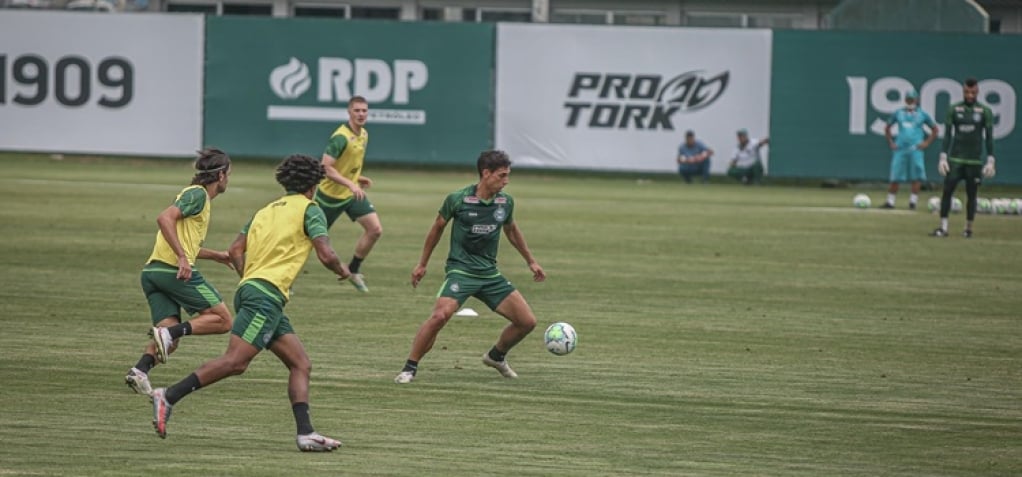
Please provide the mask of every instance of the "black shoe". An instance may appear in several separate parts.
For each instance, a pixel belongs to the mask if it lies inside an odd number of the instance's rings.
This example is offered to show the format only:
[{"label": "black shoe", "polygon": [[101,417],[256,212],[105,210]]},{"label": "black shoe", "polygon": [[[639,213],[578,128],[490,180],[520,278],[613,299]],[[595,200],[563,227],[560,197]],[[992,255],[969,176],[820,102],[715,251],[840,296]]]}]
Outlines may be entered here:
[{"label": "black shoe", "polygon": [[972,238],[973,234],[972,230],[967,229],[963,231],[963,234],[962,234],[964,238]]},{"label": "black shoe", "polygon": [[947,231],[941,228],[936,228],[934,231],[929,234],[930,236],[935,237],[948,237],[948,235]]},{"label": "black shoe", "polygon": [[886,209],[894,209],[895,207],[893,204],[886,202],[879,208]]},{"label": "black shoe", "polygon": [[911,210],[915,210],[916,208],[917,203],[909,203],[909,209]]}]

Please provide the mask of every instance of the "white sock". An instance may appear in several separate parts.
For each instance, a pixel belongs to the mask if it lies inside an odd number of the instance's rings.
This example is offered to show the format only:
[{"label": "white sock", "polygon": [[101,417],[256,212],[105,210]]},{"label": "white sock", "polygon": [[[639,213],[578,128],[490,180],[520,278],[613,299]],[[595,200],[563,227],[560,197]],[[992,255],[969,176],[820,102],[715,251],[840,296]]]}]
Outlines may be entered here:
[{"label": "white sock", "polygon": [[941,218],[940,223],[940,228],[945,231],[949,230],[948,229],[948,219],[946,218]]},{"label": "white sock", "polygon": [[910,204],[917,204],[918,200],[918,195],[916,194],[911,194],[909,200]]},{"label": "white sock", "polygon": [[892,193],[888,193],[887,196],[887,204],[894,205],[895,201],[896,195]]}]

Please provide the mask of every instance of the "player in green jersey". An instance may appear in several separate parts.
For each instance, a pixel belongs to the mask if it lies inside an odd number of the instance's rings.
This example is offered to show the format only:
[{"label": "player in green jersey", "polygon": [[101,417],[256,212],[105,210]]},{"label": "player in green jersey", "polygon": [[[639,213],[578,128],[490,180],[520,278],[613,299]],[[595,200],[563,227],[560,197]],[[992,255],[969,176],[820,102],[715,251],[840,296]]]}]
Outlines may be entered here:
[{"label": "player in green jersey", "polygon": [[448,223],[452,224],[450,249],[446,265],[446,276],[439,292],[431,315],[418,329],[406,364],[394,380],[400,384],[410,383],[415,377],[419,362],[432,347],[439,332],[457,310],[470,296],[474,296],[510,322],[502,331],[496,343],[482,358],[484,364],[496,369],[504,378],[518,377],[507,363],[506,354],[533,330],[537,320],[522,294],[497,270],[496,261],[501,230],[525,261],[538,283],[547,276],[528,248],[524,235],[514,220],[514,198],[502,191],[509,181],[511,163],[507,153],[491,150],[482,152],[477,161],[479,182],[447,195],[426,238],[421,257],[411,273],[411,285],[416,288],[425,275],[428,262]]},{"label": "player in green jersey", "polygon": [[[231,266],[227,252],[212,250],[202,247],[211,218],[211,201],[227,189],[231,165],[230,156],[217,148],[207,148],[199,152],[194,164],[195,174],[190,185],[180,192],[173,203],[163,210],[157,217],[158,230],[153,250],[142,271],[140,279],[150,310],[153,340],[149,342],[142,356],[125,377],[126,384],[137,393],[149,396],[152,390],[148,374],[157,363],[164,363],[183,335],[223,334],[230,330],[232,318],[218,291],[194,268],[196,259],[210,259]],[[186,321],[182,320],[181,308],[195,317]]]},{"label": "player in green jersey", "polygon": [[[154,427],[161,438],[166,438],[167,426],[173,405],[190,393],[227,377],[243,373],[260,350],[268,349],[276,355],[289,370],[288,391],[297,428],[296,444],[301,451],[331,451],[341,446],[340,441],[320,435],[312,427],[309,412],[309,385],[311,366],[307,353],[284,312],[291,286],[313,249],[321,263],[336,274],[339,280],[346,280],[350,274],[330,245],[324,213],[313,199],[317,184],[325,175],[322,164],[311,156],[291,155],[284,160],[276,170],[276,180],[284,187],[286,194],[258,211],[244,228],[229,249],[230,258],[241,278],[234,304],[237,315],[226,351],[222,356],[205,363],[184,379],[166,389],[160,388],[153,391]],[[252,419],[263,419],[259,413],[253,413]]]},{"label": "player in green jersey", "polygon": [[[993,143],[993,115],[991,109],[977,100],[979,92],[977,80],[973,78],[965,79],[963,87],[963,101],[951,105],[946,116],[942,151],[939,158],[938,172],[945,177],[940,209],[940,225],[929,235],[937,237],[948,237],[948,218],[953,194],[958,182],[964,180],[967,194],[966,213],[966,222],[963,236],[971,239],[973,232],[973,223],[976,211],[978,190],[983,177],[990,178],[995,175],[995,161]],[[986,154],[985,162],[983,158],[984,147]]]}]

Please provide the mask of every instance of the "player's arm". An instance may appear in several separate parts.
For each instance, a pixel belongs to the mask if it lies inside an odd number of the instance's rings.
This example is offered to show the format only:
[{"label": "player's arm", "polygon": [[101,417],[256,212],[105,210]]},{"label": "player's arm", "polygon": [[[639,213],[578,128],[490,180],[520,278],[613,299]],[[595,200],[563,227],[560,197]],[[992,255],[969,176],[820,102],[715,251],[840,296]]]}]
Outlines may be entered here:
[{"label": "player's arm", "polygon": [[952,105],[947,112],[945,120],[945,127],[941,150],[942,156],[946,158],[946,155],[950,153],[950,149],[952,142],[954,131],[953,121],[954,119],[954,105]]},{"label": "player's arm", "polygon": [[164,238],[177,257],[178,261],[178,266],[177,279],[182,280],[187,280],[191,278],[192,271],[191,266],[178,236],[176,228],[176,223],[184,218],[183,213],[176,203],[169,206],[160,213],[157,218],[157,224]]},{"label": "player's arm", "polygon": [[347,140],[344,135],[338,134],[330,139],[326,149],[321,157],[321,163],[323,164],[326,175],[329,179],[350,189],[353,193],[356,199],[360,200],[364,198],[364,193],[359,185],[343,176],[336,168],[337,157],[338,159],[347,147]]},{"label": "player's arm", "polygon": [[987,158],[982,170],[984,177],[991,178],[995,175],[995,160],[993,142],[993,116],[991,110],[984,106],[984,124],[985,145],[987,153]]},{"label": "player's arm", "polygon": [[413,269],[411,276],[411,283],[414,289],[426,274],[428,262],[435,248],[439,242],[443,234],[448,221],[442,214],[438,214],[425,238],[423,248],[419,260]]},{"label": "player's arm", "polygon": [[239,234],[229,247],[227,253],[233,267],[240,277],[244,277],[245,255],[247,248],[247,231],[248,225],[246,225],[242,232]]},{"label": "player's arm", "polygon": [[887,141],[890,149],[895,150],[896,146],[892,132],[891,133],[893,126],[896,122],[897,112],[887,120],[884,132]]},{"label": "player's arm", "polygon": [[763,137],[765,138],[760,139],[758,143],[756,144],[756,148],[757,150],[761,149],[764,145],[768,145],[769,143],[769,138],[767,137]]},{"label": "player's arm", "polygon": [[205,259],[212,260],[225,265],[232,269],[234,269],[231,259],[227,251],[220,251],[204,248],[200,248],[197,254],[197,259]]},{"label": "player's arm", "polygon": [[931,117],[927,114],[925,118],[925,124],[929,129],[929,135],[917,148],[921,150],[928,148],[936,139],[938,134],[938,129],[936,124]]},{"label": "player's arm", "polygon": [[321,208],[313,202],[305,210],[303,230],[306,235],[310,238],[318,259],[326,268],[332,271],[338,276],[338,280],[345,280],[350,276],[350,272],[347,267],[339,258],[330,244],[325,216]]},{"label": "player's arm", "polygon": [[529,249],[523,233],[517,225],[517,223],[512,221],[503,226],[504,233],[511,245],[516,249],[526,262],[533,274],[534,281],[540,282],[545,280],[545,273],[543,269],[536,260]]}]

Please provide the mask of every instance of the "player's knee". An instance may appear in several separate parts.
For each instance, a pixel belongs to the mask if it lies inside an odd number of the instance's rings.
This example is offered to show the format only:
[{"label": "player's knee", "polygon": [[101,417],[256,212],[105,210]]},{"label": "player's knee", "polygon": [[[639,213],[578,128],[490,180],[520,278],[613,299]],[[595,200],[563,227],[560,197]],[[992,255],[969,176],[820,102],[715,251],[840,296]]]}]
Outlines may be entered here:
[{"label": "player's knee", "polygon": [[527,332],[531,332],[535,327],[537,323],[536,318],[531,314],[529,314],[519,321],[518,327]]},{"label": "player's knee", "polygon": [[215,323],[216,327],[216,332],[219,334],[227,333],[231,330],[233,323],[232,315],[227,307],[222,304],[211,309],[211,313],[216,317]]},{"label": "player's knee", "polygon": [[243,374],[247,369],[250,362],[249,360],[241,359],[234,357],[228,357],[226,365],[227,371],[229,375],[234,376]]},{"label": "player's knee", "polygon": [[374,241],[379,240],[382,235],[382,226],[377,224],[377,225],[367,228],[365,232],[368,238]]}]

